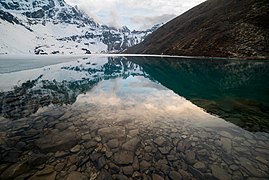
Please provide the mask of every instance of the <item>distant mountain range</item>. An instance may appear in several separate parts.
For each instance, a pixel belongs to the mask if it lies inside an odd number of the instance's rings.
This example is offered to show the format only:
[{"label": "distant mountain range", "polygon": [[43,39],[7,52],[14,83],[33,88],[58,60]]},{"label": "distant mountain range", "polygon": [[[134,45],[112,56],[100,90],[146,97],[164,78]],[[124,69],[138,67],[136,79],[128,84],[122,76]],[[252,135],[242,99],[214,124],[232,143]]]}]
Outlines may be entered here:
[{"label": "distant mountain range", "polygon": [[117,53],[125,50],[130,47],[143,41],[145,37],[160,27],[162,24],[158,24],[151,28],[144,31],[130,31],[126,26],[118,29],[105,25],[101,25],[97,23],[85,13],[77,8],[69,5],[63,0],[35,0],[31,1],[27,0],[0,0],[0,54],[37,54],[41,55],[50,54],[79,54],[102,53]]},{"label": "distant mountain range", "polygon": [[125,53],[154,54],[182,55],[193,56],[203,56],[226,57],[253,58],[269,58],[269,0],[208,0],[203,3],[193,8],[169,22],[147,37],[142,43],[128,49]]}]

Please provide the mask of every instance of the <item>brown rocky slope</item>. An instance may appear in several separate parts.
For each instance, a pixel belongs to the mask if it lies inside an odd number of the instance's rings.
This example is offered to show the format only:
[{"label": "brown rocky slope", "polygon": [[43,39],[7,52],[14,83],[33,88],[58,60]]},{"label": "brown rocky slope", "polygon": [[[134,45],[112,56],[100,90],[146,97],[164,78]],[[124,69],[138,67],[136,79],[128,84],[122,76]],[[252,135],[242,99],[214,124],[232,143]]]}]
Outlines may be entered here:
[{"label": "brown rocky slope", "polygon": [[231,57],[250,58],[269,58],[269,0],[208,0],[193,8],[169,22],[146,38],[143,42],[129,49],[124,53],[157,54],[179,55],[192,56]]}]

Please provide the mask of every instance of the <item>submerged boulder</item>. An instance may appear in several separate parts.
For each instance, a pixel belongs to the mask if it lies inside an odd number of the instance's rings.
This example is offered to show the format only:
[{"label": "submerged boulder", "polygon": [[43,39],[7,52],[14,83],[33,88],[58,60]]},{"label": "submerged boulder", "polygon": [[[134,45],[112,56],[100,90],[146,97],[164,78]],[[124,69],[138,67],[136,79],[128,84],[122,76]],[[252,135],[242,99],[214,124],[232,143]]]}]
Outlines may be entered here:
[{"label": "submerged boulder", "polygon": [[58,132],[54,132],[50,134],[42,136],[42,137],[35,141],[36,146],[43,152],[52,152],[61,151],[69,149],[73,147],[79,142],[80,138],[76,133],[70,130],[64,130],[66,131]]}]

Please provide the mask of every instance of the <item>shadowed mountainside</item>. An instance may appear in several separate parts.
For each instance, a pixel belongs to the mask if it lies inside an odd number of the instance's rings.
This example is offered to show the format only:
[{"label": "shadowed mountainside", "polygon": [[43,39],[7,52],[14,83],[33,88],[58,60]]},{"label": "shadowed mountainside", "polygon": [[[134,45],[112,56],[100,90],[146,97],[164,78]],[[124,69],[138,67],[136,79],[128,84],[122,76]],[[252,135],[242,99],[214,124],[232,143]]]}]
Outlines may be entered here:
[{"label": "shadowed mountainside", "polygon": [[208,0],[203,3],[195,7],[164,25],[148,37],[141,43],[127,50],[126,53],[155,54],[183,55],[190,56],[230,57],[251,58],[269,58],[269,1],[265,0],[251,0],[247,1],[239,0]]}]

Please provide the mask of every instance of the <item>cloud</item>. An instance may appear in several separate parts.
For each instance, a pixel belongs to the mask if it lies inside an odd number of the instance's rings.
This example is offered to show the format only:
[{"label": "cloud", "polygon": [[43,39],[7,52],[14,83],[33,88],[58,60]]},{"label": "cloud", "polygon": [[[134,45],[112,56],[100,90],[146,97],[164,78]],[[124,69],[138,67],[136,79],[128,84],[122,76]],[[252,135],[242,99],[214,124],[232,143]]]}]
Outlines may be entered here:
[{"label": "cloud", "polygon": [[165,23],[176,17],[178,15],[172,14],[162,14],[164,15],[154,16],[136,16],[130,17],[130,21],[133,23],[138,25],[139,27],[139,29],[146,29],[150,28],[159,23]]},{"label": "cloud", "polygon": [[66,2],[73,6],[76,5],[90,16],[95,19],[98,23],[118,27],[126,25],[132,29],[147,28],[151,25],[159,23],[166,22],[172,18],[179,15],[183,13],[196,5],[206,0],[168,0],[170,1],[164,0],[116,0],[66,0]]},{"label": "cloud", "polygon": [[120,28],[121,27],[118,21],[119,17],[119,14],[115,11],[110,11],[109,16],[108,22],[107,25],[117,28]]}]

